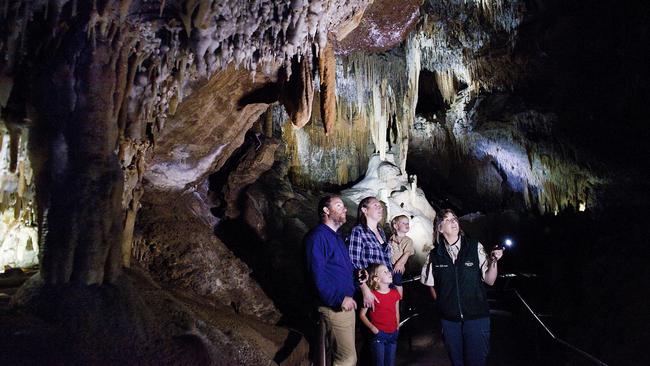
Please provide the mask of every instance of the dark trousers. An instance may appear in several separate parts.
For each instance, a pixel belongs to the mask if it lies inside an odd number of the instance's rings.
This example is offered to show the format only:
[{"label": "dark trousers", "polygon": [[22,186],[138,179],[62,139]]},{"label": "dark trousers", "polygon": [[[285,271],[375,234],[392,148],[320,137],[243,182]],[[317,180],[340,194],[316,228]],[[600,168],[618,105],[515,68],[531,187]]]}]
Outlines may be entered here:
[{"label": "dark trousers", "polygon": [[458,322],[441,319],[442,333],[446,348],[453,366],[485,366],[489,352],[490,338],[490,319],[488,317],[477,319]]},{"label": "dark trousers", "polygon": [[378,366],[394,366],[396,358],[397,342],[399,332],[397,331],[390,333],[386,333],[380,330],[379,333],[373,336],[371,342],[371,349],[373,365]]}]

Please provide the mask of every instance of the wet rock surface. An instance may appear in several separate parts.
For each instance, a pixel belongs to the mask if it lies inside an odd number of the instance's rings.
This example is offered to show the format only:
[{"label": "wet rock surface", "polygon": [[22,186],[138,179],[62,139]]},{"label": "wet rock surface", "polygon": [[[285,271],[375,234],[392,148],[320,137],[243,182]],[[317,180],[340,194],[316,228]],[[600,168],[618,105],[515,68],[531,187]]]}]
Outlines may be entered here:
[{"label": "wet rock surface", "polygon": [[[192,194],[185,196],[174,196],[165,202],[173,202],[172,206],[166,205],[161,206],[153,205],[146,206],[141,210],[140,222],[147,223],[135,233],[134,250],[134,258],[137,263],[151,272],[154,278],[169,286],[184,289],[231,307],[237,312],[255,316],[269,323],[273,323],[279,319],[279,314],[273,304],[250,276],[250,269],[242,262],[215,236],[213,231],[216,220],[205,222],[199,217],[211,217],[205,202]],[[199,216],[191,207],[203,209]]]}]

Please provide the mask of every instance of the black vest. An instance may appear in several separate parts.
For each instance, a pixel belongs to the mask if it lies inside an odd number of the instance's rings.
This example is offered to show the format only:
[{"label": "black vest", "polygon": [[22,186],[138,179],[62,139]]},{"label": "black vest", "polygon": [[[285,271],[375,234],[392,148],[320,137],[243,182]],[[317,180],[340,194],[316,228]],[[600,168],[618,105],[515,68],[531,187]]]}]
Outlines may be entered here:
[{"label": "black vest", "polygon": [[482,277],[478,255],[478,242],[463,236],[461,240],[461,245],[455,265],[443,244],[437,245],[430,253],[429,262],[432,267],[437,295],[437,303],[440,314],[443,319],[454,321],[468,320],[489,317],[489,310],[485,286]]}]

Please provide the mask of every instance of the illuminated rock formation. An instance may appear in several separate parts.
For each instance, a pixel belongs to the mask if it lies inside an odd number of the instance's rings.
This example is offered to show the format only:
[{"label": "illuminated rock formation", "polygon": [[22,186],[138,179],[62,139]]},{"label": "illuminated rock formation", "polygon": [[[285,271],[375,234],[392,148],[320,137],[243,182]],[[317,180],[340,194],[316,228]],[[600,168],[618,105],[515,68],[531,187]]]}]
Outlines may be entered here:
[{"label": "illuminated rock formation", "polygon": [[34,207],[34,194],[33,173],[30,162],[27,156],[27,130],[19,130],[12,133],[1,129],[2,137],[0,149],[0,273],[9,268],[31,267],[38,264],[39,244]]},{"label": "illuminated rock formation", "polygon": [[428,253],[433,247],[433,222],[437,214],[427,200],[423,191],[417,187],[417,180],[415,176],[408,177],[405,171],[401,171],[396,165],[392,154],[388,154],[384,160],[376,153],[370,159],[366,173],[363,179],[352,187],[341,192],[343,196],[357,204],[365,197],[376,197],[385,204],[386,210],[385,222],[390,222],[395,216],[404,215],[410,218],[410,229],[408,236],[412,239],[415,252],[415,257],[409,261],[414,268],[423,264]]}]

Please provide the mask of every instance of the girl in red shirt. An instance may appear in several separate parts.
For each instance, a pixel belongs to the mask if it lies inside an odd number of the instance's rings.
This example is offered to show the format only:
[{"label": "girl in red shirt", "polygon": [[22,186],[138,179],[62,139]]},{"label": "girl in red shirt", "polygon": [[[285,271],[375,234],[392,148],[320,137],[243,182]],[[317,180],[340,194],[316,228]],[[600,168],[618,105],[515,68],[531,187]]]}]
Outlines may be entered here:
[{"label": "girl in red shirt", "polygon": [[371,352],[373,360],[373,364],[377,366],[394,366],[396,357],[399,317],[399,302],[401,298],[400,294],[395,288],[391,288],[392,278],[391,272],[384,264],[373,264],[368,269],[368,284],[378,301],[374,305],[374,311],[367,308],[362,308],[360,312],[360,319],[374,335],[371,341]]}]

